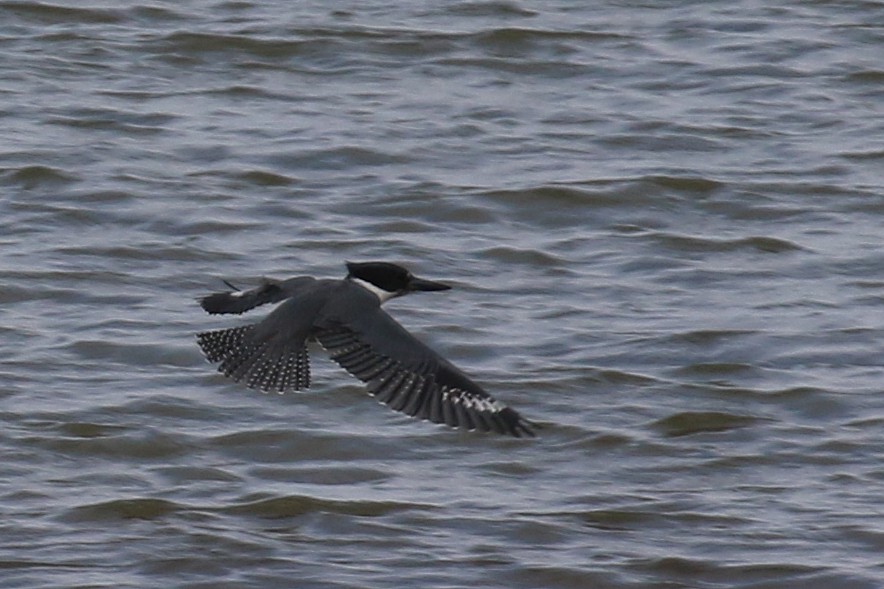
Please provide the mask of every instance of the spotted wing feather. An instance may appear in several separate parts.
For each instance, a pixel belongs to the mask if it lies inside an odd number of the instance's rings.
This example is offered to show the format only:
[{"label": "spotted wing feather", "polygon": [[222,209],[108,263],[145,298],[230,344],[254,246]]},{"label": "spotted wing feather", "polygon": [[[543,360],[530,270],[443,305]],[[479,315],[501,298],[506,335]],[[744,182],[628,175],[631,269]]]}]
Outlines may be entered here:
[{"label": "spotted wing feather", "polygon": [[280,392],[293,391],[308,388],[310,384],[309,358],[305,347],[293,348],[281,348],[272,346],[270,342],[255,337],[256,325],[249,325],[240,327],[199,333],[196,339],[208,360],[214,363],[219,363],[218,371],[237,382],[242,382],[249,387],[267,392]]}]

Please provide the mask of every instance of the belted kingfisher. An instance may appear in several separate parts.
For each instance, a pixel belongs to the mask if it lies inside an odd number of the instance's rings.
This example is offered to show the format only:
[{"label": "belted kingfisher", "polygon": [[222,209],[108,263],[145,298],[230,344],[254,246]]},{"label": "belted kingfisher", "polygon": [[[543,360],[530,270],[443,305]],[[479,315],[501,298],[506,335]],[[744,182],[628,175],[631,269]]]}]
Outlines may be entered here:
[{"label": "belted kingfisher", "polygon": [[197,340],[209,362],[220,363],[218,371],[237,382],[259,390],[283,392],[309,388],[310,376],[307,342],[316,340],[342,368],[366,384],[368,393],[395,410],[436,423],[472,430],[493,431],[518,437],[533,436],[532,424],[511,408],[496,400],[452,364],[413,336],[380,307],[386,300],[414,292],[449,290],[449,285],[415,277],[403,267],[387,262],[346,263],[348,273],[344,280],[297,277],[282,281],[265,279],[260,287],[241,292],[226,282],[235,291],[212,294],[199,299],[202,308],[210,314],[241,314],[260,305],[285,301],[258,323],[234,328],[198,333]]}]

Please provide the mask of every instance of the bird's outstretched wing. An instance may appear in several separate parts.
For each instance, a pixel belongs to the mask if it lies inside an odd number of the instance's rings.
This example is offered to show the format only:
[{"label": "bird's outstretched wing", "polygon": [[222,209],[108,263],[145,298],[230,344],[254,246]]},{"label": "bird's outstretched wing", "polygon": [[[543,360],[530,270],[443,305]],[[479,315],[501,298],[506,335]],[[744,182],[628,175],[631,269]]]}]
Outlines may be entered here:
[{"label": "bird's outstretched wing", "polygon": [[330,323],[317,329],[316,338],[336,362],[355,377],[366,383],[369,393],[395,410],[436,423],[472,430],[493,431],[518,437],[534,435],[530,423],[511,408],[493,398],[458,369],[414,337],[385,312],[378,308],[373,312],[363,314],[346,324]]},{"label": "bird's outstretched wing", "polygon": [[309,357],[303,341],[291,347],[274,346],[270,339],[256,337],[257,325],[248,325],[234,328],[204,332],[197,334],[198,343],[209,361],[215,363],[220,363],[217,370],[236,382],[243,382],[249,387],[268,392],[283,392],[308,388],[310,383]]},{"label": "bird's outstretched wing", "polygon": [[315,281],[310,277],[300,277],[283,281],[264,279],[259,287],[245,291],[241,291],[229,283],[225,282],[233,290],[229,292],[215,293],[199,299],[200,304],[205,311],[211,314],[241,314],[263,304],[280,302],[291,296],[295,289]]}]

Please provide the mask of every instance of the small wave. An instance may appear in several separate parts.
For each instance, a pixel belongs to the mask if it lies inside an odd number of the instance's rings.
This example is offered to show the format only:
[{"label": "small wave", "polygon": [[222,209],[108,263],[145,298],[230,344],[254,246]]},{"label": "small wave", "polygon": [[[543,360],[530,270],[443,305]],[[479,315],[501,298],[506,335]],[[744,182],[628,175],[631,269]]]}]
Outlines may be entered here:
[{"label": "small wave", "polygon": [[361,501],[322,499],[303,495],[291,495],[289,496],[268,498],[223,508],[220,510],[231,514],[252,516],[266,518],[289,518],[311,513],[332,513],[364,517],[384,516],[396,512],[418,508],[423,510],[431,507],[415,503],[410,503],[386,501]]},{"label": "small wave", "polygon": [[265,170],[249,170],[236,174],[237,178],[245,182],[259,186],[289,186],[296,183],[296,180],[289,176],[274,172]]},{"label": "small wave", "polygon": [[[180,437],[154,431],[139,432],[126,430],[119,434],[117,429],[98,426],[85,425],[67,431],[68,435],[34,439],[40,444],[54,451],[65,455],[81,457],[99,457],[140,462],[167,459],[185,454],[190,451],[190,446]],[[94,435],[83,437],[84,431]]]},{"label": "small wave", "polygon": [[46,119],[47,124],[69,127],[77,130],[92,131],[105,131],[130,136],[160,134],[168,131],[166,124],[172,121],[175,117],[171,115],[158,113],[146,115],[129,113],[117,110],[116,111],[92,109],[91,110],[77,111],[70,112],[64,115],[51,116]]},{"label": "small wave", "polygon": [[730,342],[738,338],[744,338],[758,333],[750,330],[743,330],[723,329],[721,330],[695,330],[674,334],[669,339],[673,342],[690,344],[698,346],[706,347],[724,342]]},{"label": "small wave", "polygon": [[298,39],[286,39],[264,38],[244,35],[180,31],[169,34],[160,41],[165,51],[187,55],[195,55],[220,52],[240,52],[266,58],[286,58],[298,55],[310,42]]},{"label": "small wave", "polygon": [[750,364],[735,362],[699,362],[690,364],[678,370],[678,374],[686,376],[725,376],[737,374],[748,374],[758,369]]},{"label": "small wave", "polygon": [[453,16],[480,17],[485,16],[498,18],[503,17],[533,17],[537,15],[537,12],[523,7],[513,2],[499,1],[477,2],[470,1],[468,2],[462,2],[451,5],[445,8],[445,12]]},{"label": "small wave", "polygon": [[627,507],[612,509],[592,509],[579,514],[581,518],[588,526],[604,530],[637,530],[685,525],[696,526],[733,527],[748,523],[745,519],[723,515],[702,513],[703,512],[674,510],[670,507],[664,508],[646,506],[638,508]]},{"label": "small wave", "polygon": [[758,421],[755,417],[730,413],[710,411],[688,411],[675,414],[653,422],[651,426],[668,437],[677,437],[702,433],[723,432],[748,426]]},{"label": "small wave", "polygon": [[161,518],[172,514],[184,508],[181,504],[171,501],[153,498],[132,498],[130,499],[118,499],[74,507],[61,516],[62,521],[75,522],[90,522],[139,519],[149,520]]},{"label": "small wave", "polygon": [[75,23],[88,24],[118,24],[124,21],[125,17],[121,12],[111,9],[83,8],[77,8],[38,2],[3,2],[0,6],[4,12],[14,15],[23,20],[44,24],[70,25]]},{"label": "small wave", "polygon": [[340,485],[347,486],[366,483],[377,483],[391,479],[393,474],[372,468],[362,468],[349,465],[339,468],[327,466],[296,466],[287,465],[283,467],[269,466],[256,467],[251,470],[251,474],[264,480],[291,483],[335,486]]},{"label": "small wave", "polygon": [[725,239],[687,235],[664,232],[652,232],[645,235],[650,235],[662,246],[670,250],[682,252],[718,252],[753,251],[765,253],[783,253],[804,250],[800,245],[788,240],[765,236],[754,236],[731,239]]},{"label": "small wave", "polygon": [[514,264],[519,263],[531,266],[541,267],[545,267],[549,266],[556,267],[564,265],[562,259],[547,252],[537,249],[522,248],[502,246],[497,246],[478,252],[488,259],[496,260],[508,264]]},{"label": "small wave", "polygon": [[5,183],[12,184],[16,184],[25,189],[32,189],[47,186],[56,186],[62,184],[69,184],[79,179],[77,177],[61,169],[43,165],[30,165],[15,169],[5,171],[2,176]]}]

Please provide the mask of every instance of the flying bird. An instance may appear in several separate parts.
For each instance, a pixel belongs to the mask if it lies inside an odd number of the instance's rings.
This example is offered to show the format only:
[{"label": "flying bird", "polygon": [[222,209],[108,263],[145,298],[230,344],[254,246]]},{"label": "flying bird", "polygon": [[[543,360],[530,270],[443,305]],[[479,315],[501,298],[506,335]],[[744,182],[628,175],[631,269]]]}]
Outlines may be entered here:
[{"label": "flying bird", "polygon": [[281,281],[266,279],[255,289],[241,291],[226,283],[234,291],[212,294],[199,299],[202,308],[210,314],[240,314],[268,303],[282,303],[258,323],[196,334],[198,343],[209,362],[218,363],[218,371],[235,381],[266,392],[284,392],[306,389],[311,385],[307,342],[316,341],[329,353],[332,360],[365,384],[369,394],[397,411],[432,422],[470,430],[491,431],[516,437],[533,436],[532,424],[513,409],[493,398],[459,369],[412,335],[380,307],[385,301],[411,293],[448,290],[449,285],[416,277],[403,267],[387,262],[347,263],[348,275],[342,280],[297,277]]}]

